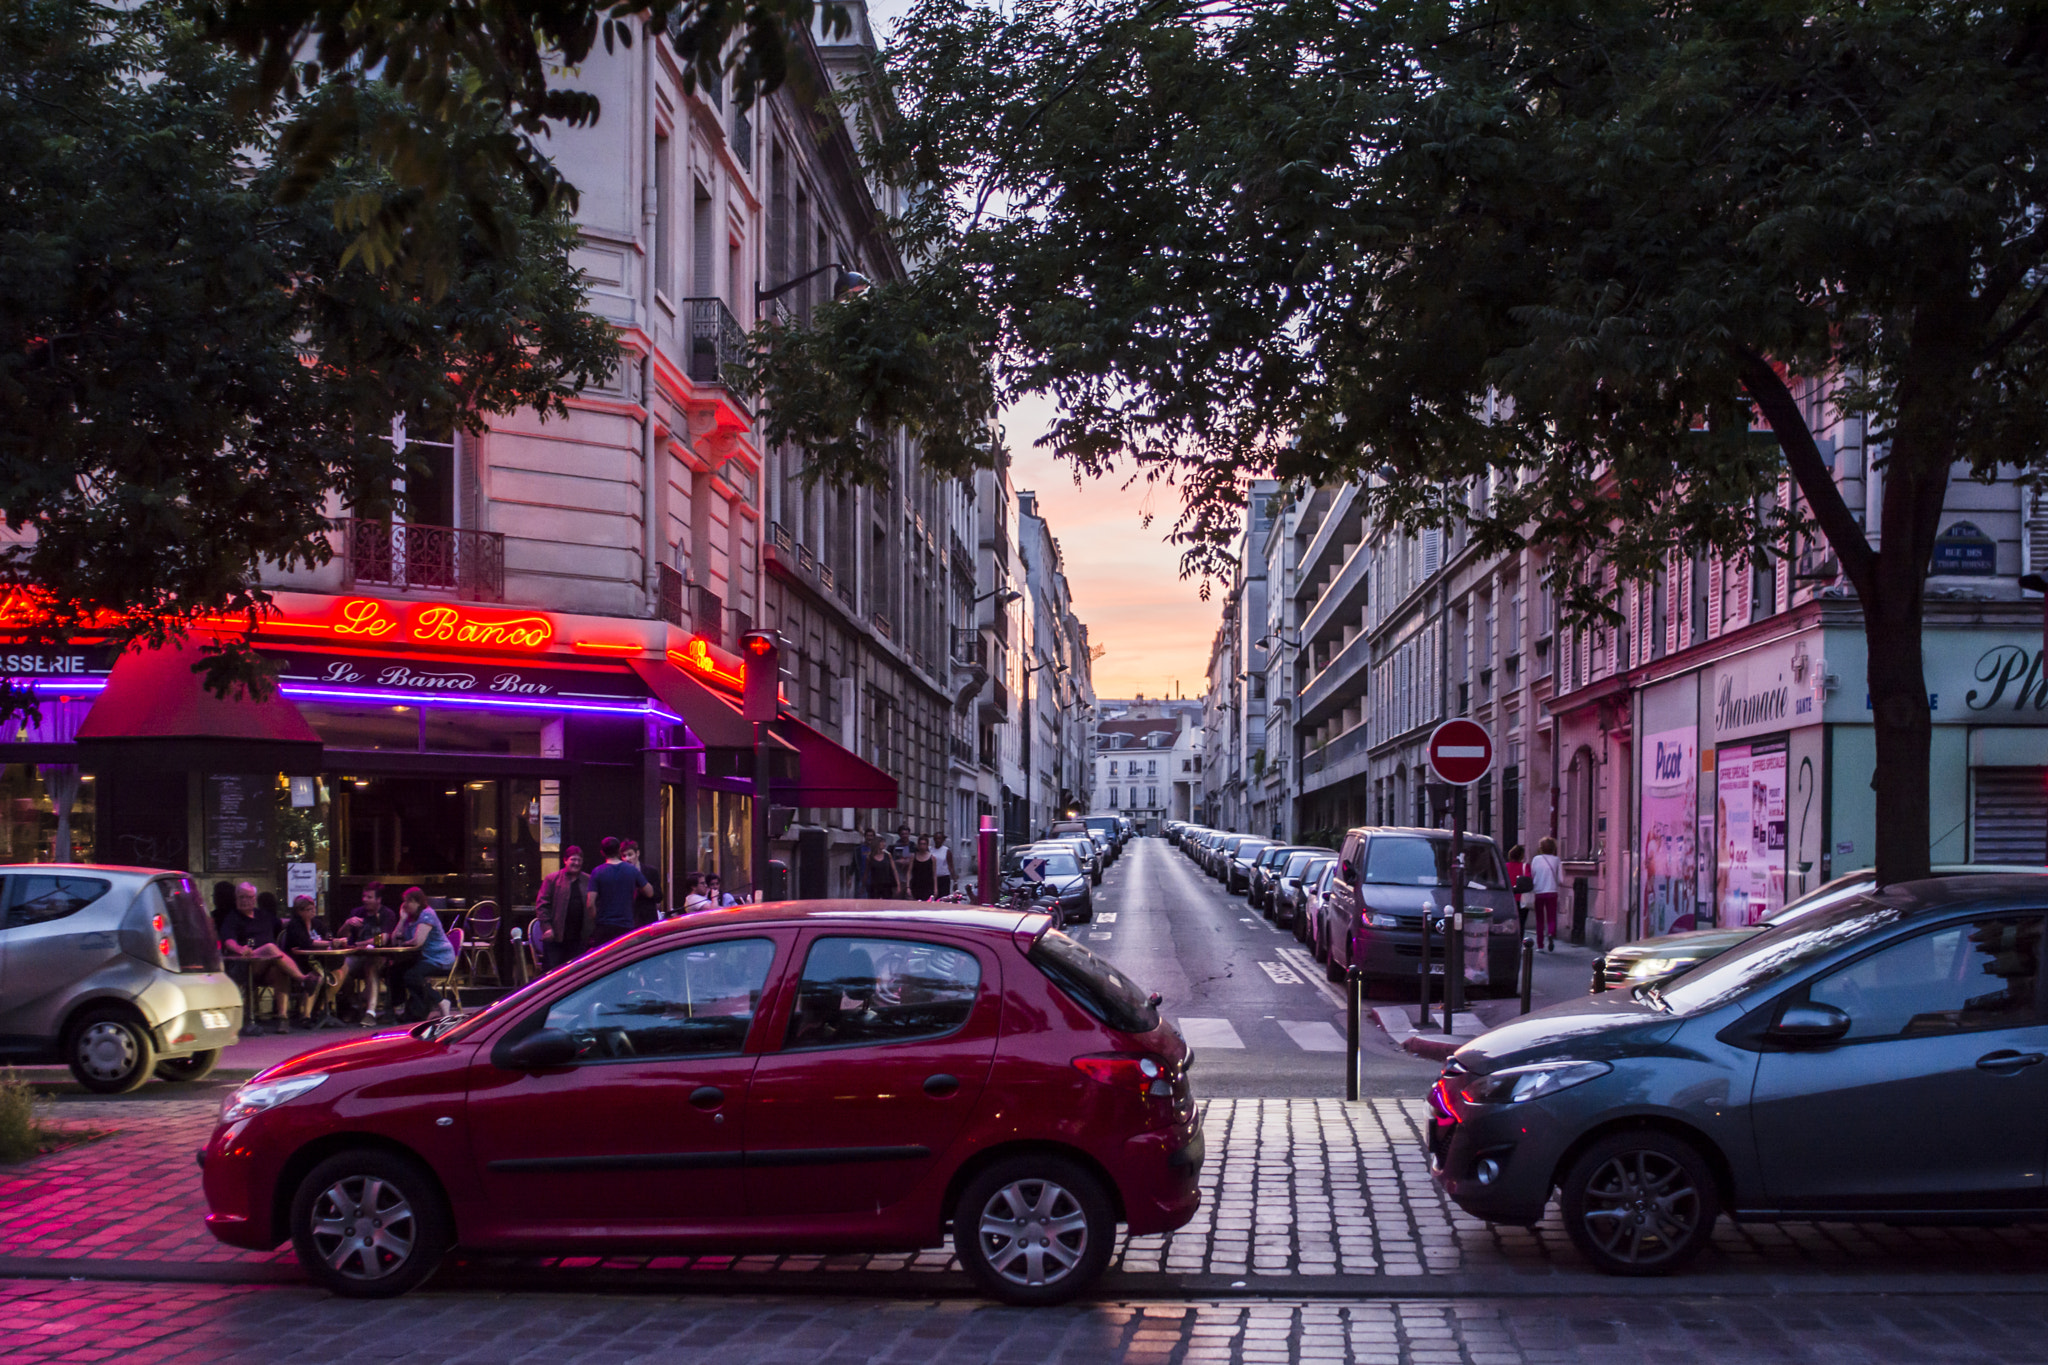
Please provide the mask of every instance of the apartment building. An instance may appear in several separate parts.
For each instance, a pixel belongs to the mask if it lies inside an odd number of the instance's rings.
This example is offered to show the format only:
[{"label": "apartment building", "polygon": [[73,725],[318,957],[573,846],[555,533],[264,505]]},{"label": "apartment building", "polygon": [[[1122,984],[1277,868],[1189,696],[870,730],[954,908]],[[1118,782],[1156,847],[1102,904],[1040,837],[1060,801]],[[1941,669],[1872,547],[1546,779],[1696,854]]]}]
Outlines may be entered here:
[{"label": "apartment building", "polygon": [[[1368,524],[1359,486],[1305,490],[1276,522],[1274,567],[1290,559],[1299,649],[1292,672],[1299,765],[1296,837],[1323,839],[1358,823],[1434,823],[1423,751],[1430,730],[1448,716],[1472,716],[1494,733],[1497,764],[1469,796],[1471,826],[1508,846],[1556,837],[1566,867],[1566,910],[1595,944],[1700,925],[1754,922],[1804,891],[1874,861],[1873,744],[1859,607],[1824,544],[1801,544],[1761,564],[1674,555],[1652,583],[1620,588],[1621,625],[1589,627],[1560,619],[1542,546],[1508,556],[1481,556],[1457,526],[1411,532]],[[1959,475],[1949,494],[1926,601],[1925,653],[1934,723],[1932,852],[1936,861],[2042,861],[2048,854],[2048,698],[2042,678],[2041,599],[2019,587],[2019,575],[2048,566],[2048,524],[2037,499],[2008,472],[1987,485]],[[1834,409],[1829,383],[1815,382],[1802,395],[1846,500],[1874,526],[1882,476],[1858,422]],[[1484,480],[1468,491],[1476,510],[1493,492]]]},{"label": "apartment building", "polygon": [[1043,833],[1054,820],[1089,810],[1096,703],[1092,680],[1093,655],[1086,628],[1075,614],[1059,545],[1031,490],[1017,493],[1019,548],[1027,582],[1027,600],[1032,616],[1027,658],[1021,673],[1024,739],[1020,760],[1024,769],[1028,827],[1034,834]]}]

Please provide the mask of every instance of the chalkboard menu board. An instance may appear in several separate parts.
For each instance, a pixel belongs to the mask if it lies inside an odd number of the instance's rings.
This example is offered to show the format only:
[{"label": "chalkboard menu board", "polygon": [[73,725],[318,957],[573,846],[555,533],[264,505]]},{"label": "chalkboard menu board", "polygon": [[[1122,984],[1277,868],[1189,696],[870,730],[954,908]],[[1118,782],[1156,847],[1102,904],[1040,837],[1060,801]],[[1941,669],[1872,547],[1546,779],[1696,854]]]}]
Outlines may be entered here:
[{"label": "chalkboard menu board", "polygon": [[209,871],[263,871],[271,867],[273,843],[271,826],[276,780],[273,774],[207,774],[204,780],[204,826],[206,865]]}]

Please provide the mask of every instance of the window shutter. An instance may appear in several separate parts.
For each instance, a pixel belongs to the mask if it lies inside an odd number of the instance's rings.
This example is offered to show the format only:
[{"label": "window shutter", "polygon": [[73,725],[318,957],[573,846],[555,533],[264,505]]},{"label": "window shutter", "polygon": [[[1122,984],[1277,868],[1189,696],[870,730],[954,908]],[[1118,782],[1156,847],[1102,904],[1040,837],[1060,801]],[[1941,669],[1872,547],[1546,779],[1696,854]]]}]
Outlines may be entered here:
[{"label": "window shutter", "polygon": [[1708,558],[1707,635],[1710,639],[1720,636],[1724,624],[1722,608],[1723,598],[1722,593],[1725,569],[1722,557],[1719,553],[1713,553]]},{"label": "window shutter", "polygon": [[1689,577],[1686,562],[1681,561],[1676,551],[1667,553],[1666,570],[1666,611],[1664,651],[1667,655],[1677,652],[1681,647],[1682,634],[1681,627],[1689,597],[1685,590],[1686,581]]},{"label": "window shutter", "polygon": [[2021,547],[2022,573],[2048,573],[2048,493],[2038,489],[2022,489]]},{"label": "window shutter", "polygon": [[1788,556],[1780,555],[1775,558],[1773,569],[1773,599],[1769,610],[1774,614],[1788,610],[1791,605],[1791,563]]},{"label": "window shutter", "polygon": [[[1749,621],[1753,612],[1752,595],[1755,576],[1753,564],[1745,552],[1729,568],[1734,570],[1734,585],[1733,622],[1723,620],[1724,631],[1746,625]],[[1724,581],[1728,570],[1724,568]]]},{"label": "window shutter", "polygon": [[1422,575],[1425,579],[1437,572],[1440,563],[1442,534],[1439,528],[1427,528],[1423,534],[1423,566]]}]

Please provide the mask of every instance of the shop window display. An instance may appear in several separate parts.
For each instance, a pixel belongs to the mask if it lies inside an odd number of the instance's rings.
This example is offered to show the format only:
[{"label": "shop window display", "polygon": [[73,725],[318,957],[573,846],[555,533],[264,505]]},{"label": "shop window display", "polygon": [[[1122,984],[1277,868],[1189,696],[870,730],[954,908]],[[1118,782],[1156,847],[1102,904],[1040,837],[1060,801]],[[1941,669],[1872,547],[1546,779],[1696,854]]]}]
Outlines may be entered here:
[{"label": "shop window display", "polygon": [[94,859],[95,804],[93,775],[80,772],[76,765],[0,764],[0,806],[4,806],[4,816],[0,816],[0,860],[8,863],[90,861]]}]

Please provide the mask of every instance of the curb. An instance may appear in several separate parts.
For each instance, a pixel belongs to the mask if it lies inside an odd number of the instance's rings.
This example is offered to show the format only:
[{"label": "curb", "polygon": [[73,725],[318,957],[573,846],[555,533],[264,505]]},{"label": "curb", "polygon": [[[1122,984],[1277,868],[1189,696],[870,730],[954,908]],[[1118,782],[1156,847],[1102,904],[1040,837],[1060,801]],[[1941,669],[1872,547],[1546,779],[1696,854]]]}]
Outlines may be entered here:
[{"label": "curb", "polygon": [[1403,1050],[1417,1056],[1440,1061],[1449,1059],[1455,1051],[1471,1039],[1455,1036],[1433,1036],[1420,1033],[1411,1033],[1399,1043]]},{"label": "curb", "polygon": [[[1659,1279],[1608,1278],[1591,1271],[1345,1276],[1282,1276],[1108,1272],[1087,1299],[1400,1301],[1470,1299],[1643,1298],[1737,1299],[1931,1295],[1977,1297],[2048,1294],[2048,1272],[1926,1274],[1762,1275],[1739,1272]],[[519,1266],[454,1263],[443,1270],[419,1293],[475,1293],[750,1296],[820,1295],[869,1299],[979,1299],[983,1297],[961,1272],[852,1271],[834,1272],[669,1271],[597,1267]],[[293,1263],[241,1264],[0,1257],[0,1279],[310,1287]]]}]

